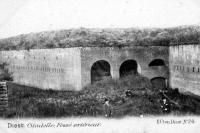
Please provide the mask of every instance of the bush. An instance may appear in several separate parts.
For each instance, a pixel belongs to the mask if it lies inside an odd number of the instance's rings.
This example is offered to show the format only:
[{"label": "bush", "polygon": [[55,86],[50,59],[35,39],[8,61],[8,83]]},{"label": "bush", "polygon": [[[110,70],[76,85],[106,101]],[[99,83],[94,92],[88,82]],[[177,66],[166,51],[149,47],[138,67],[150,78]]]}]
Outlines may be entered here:
[{"label": "bush", "polygon": [[200,43],[200,26],[184,26],[180,27],[177,27],[161,29],[159,28],[138,29],[134,28],[120,29],[88,29],[84,28],[64,30],[58,31],[52,31],[36,33],[32,33],[23,35],[19,35],[15,37],[6,38],[4,39],[0,39],[0,50],[10,50],[23,49],[27,50],[32,49],[51,48],[55,48],[60,47],[60,48],[71,47],[91,47],[95,46],[102,47],[117,47],[130,46],[141,45],[141,46],[145,45],[149,46],[154,45],[163,46],[170,45],[174,43],[179,43],[177,44],[186,43]]},{"label": "bush", "polygon": [[[7,113],[7,117],[51,117],[92,116],[103,116],[104,114],[103,106],[105,98],[109,99],[112,107],[112,117],[133,116],[139,116],[140,114],[147,115],[162,115],[161,104],[160,99],[161,101],[162,96],[157,92],[153,89],[149,79],[146,78],[139,75],[129,75],[125,77],[120,79],[111,79],[97,82],[91,85],[89,85],[79,92],[71,91],[44,90],[37,88],[19,85],[9,82],[8,87],[10,91],[9,94],[9,109]],[[169,91],[169,97],[178,103],[180,103],[182,108],[178,109],[178,114],[182,114],[185,112],[189,112],[195,114],[200,114],[200,102],[189,96],[185,96],[178,93],[174,96],[171,94],[175,92]],[[126,96],[126,91],[128,89],[134,94],[130,97]]]},{"label": "bush", "polygon": [[9,72],[8,67],[7,69],[8,64],[4,63],[0,64],[0,81],[13,81],[12,73]]},{"label": "bush", "polygon": [[[98,99],[96,100],[101,101],[106,97],[112,100],[118,99],[120,97],[125,97],[125,91],[129,89],[135,90],[133,91],[136,93],[138,94],[136,95],[143,95],[141,94],[146,93],[150,94],[151,92],[151,90],[153,90],[150,82],[148,78],[143,77],[139,75],[128,75],[123,78],[119,79],[113,79],[102,81],[97,82],[84,88],[83,89],[82,94],[83,92],[86,96],[86,97]],[[143,92],[140,90],[143,89]]]}]

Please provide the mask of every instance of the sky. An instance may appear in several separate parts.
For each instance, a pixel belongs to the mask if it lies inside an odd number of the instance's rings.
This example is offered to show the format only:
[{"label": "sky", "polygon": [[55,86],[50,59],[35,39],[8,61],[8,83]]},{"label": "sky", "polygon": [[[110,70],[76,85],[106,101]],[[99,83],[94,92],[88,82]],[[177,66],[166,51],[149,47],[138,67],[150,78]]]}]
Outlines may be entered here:
[{"label": "sky", "polygon": [[86,28],[114,28],[149,27],[172,27],[176,26],[185,25],[200,24],[200,0],[0,0],[0,38],[4,38],[20,34],[24,34],[34,32],[75,28],[85,27]]}]

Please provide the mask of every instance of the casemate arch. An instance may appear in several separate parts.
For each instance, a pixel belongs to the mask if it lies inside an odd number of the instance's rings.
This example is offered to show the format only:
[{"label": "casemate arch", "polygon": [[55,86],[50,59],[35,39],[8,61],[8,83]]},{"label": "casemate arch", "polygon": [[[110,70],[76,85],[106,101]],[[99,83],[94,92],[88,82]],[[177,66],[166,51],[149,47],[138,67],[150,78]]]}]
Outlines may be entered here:
[{"label": "casemate arch", "polygon": [[120,78],[121,77],[123,77],[130,74],[136,74],[141,73],[141,68],[138,64],[137,61],[136,61],[132,59],[129,59],[125,61],[121,64],[119,71]]},{"label": "casemate arch", "polygon": [[108,62],[104,60],[100,60],[98,61],[97,61],[92,65],[91,70],[91,82],[92,84],[96,82],[104,79],[111,78],[111,71],[110,73],[111,68],[109,62]]},{"label": "casemate arch", "polygon": [[160,59],[156,59],[152,60],[149,64],[149,67],[158,66],[165,66],[165,64],[164,60]]}]

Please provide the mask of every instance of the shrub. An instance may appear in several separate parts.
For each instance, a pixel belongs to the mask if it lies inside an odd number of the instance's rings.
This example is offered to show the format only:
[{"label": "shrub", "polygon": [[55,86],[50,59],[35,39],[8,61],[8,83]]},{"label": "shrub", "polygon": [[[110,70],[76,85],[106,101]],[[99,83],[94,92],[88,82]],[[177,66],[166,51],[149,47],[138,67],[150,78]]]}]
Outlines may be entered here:
[{"label": "shrub", "polygon": [[[112,117],[133,116],[139,116],[140,114],[147,115],[158,115],[162,114],[161,105],[160,101],[161,97],[159,93],[154,90],[151,85],[150,80],[140,75],[128,75],[123,78],[119,79],[111,79],[97,82],[91,85],[86,86],[83,90],[78,92],[74,91],[68,91],[48,90],[44,90],[37,88],[19,85],[9,82],[7,87],[10,89],[9,98],[9,109],[7,113],[7,117],[56,117],[79,116],[103,116],[104,114],[103,106],[105,98],[109,99],[112,106]],[[170,98],[184,106],[179,110],[178,109],[178,114],[181,114],[185,112],[189,112],[195,114],[199,114],[200,106],[200,101],[195,100],[191,97],[178,94],[175,96]],[[126,89],[130,89],[134,96],[128,97],[126,95]],[[169,94],[171,96],[173,95]]]},{"label": "shrub", "polygon": [[3,63],[1,64],[0,65],[0,81],[13,81],[12,73],[10,73],[7,67],[9,65],[7,63]]}]

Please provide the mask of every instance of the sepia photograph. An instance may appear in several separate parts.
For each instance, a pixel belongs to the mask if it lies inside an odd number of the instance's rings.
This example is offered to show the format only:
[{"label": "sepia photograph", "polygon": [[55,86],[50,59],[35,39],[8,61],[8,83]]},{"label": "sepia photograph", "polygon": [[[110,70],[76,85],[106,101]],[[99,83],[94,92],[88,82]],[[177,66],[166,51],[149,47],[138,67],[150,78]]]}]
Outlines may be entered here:
[{"label": "sepia photograph", "polygon": [[97,132],[101,133],[114,132],[124,132],[129,133],[134,132],[141,133],[170,132],[184,132],[191,133],[200,131],[200,32],[200,0],[0,0],[0,132],[4,133],[67,132]]}]

